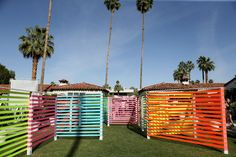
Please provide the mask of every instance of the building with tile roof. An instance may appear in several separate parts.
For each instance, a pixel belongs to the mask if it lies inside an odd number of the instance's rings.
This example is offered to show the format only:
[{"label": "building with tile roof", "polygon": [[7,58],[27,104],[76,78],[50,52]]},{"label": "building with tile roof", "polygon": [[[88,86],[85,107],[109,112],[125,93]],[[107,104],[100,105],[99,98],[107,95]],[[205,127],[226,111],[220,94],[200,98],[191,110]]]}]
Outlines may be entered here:
[{"label": "building with tile roof", "polygon": [[192,84],[186,85],[179,83],[158,83],[160,84],[156,84],[148,86],[147,86],[141,89],[139,92],[140,93],[147,91],[166,90],[194,90],[210,88],[224,87],[224,83],[212,83],[204,84],[206,83]]}]

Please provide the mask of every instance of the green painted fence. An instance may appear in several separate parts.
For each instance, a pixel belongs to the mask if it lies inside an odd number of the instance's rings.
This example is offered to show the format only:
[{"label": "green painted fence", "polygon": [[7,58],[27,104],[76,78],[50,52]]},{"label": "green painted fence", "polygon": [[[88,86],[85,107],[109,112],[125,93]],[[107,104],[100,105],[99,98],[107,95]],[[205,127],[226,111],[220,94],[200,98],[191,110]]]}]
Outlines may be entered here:
[{"label": "green painted fence", "polygon": [[28,121],[28,114],[29,96],[29,92],[22,92],[14,91],[0,90],[0,157],[12,157],[17,155],[23,152],[26,152],[27,148],[27,141]]},{"label": "green painted fence", "polygon": [[146,102],[146,98],[147,97],[143,96],[139,98],[141,99],[140,100],[141,108],[140,106],[141,110],[140,121],[141,124],[140,124],[142,131],[145,131],[147,128],[147,120],[145,119],[146,117],[146,113],[147,115],[146,110],[146,106],[147,108]]},{"label": "green painted fence", "polygon": [[108,97],[103,97],[103,122],[107,124],[108,118]]}]

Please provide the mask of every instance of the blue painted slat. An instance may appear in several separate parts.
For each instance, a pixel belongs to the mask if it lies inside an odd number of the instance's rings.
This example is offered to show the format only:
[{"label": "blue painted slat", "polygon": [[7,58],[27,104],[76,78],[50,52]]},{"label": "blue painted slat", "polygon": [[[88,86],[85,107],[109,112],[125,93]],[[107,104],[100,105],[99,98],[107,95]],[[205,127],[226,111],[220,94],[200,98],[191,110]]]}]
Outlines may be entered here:
[{"label": "blue painted slat", "polygon": [[[64,136],[62,137],[71,136],[102,136],[102,126],[103,116],[102,111],[103,113],[102,95],[100,94],[80,94],[82,95],[74,96],[69,95],[71,96],[66,95],[62,96],[58,96],[58,99],[59,103],[57,106],[57,112],[58,110],[57,118],[57,122],[58,126],[56,128],[57,132],[57,136]],[[79,120],[77,121],[73,121],[77,119]],[[67,126],[62,126],[65,125]]]}]

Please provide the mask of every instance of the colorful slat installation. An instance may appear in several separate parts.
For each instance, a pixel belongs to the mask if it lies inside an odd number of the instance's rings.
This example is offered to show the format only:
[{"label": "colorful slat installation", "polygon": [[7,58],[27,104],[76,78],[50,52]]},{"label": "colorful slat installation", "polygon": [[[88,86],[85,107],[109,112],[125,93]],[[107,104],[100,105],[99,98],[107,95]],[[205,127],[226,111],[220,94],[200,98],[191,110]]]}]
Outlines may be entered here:
[{"label": "colorful slat installation", "polygon": [[138,101],[137,97],[133,96],[116,96],[114,97],[109,97],[108,107],[109,109],[108,126],[111,124],[137,124],[138,120]]},{"label": "colorful slat installation", "polygon": [[103,96],[102,92],[95,92],[87,93],[89,92],[86,93],[78,93],[75,95],[62,95],[57,97],[57,125],[56,129],[57,135],[58,137],[81,136],[98,136],[101,141],[103,137]]},{"label": "colorful slat installation", "polygon": [[143,96],[141,96],[140,99],[140,108],[141,112],[140,117],[140,123],[141,129],[142,131],[146,130],[146,125],[147,121],[145,117],[146,117],[146,110],[147,112],[146,106],[147,108],[146,102],[146,98]]},{"label": "colorful slat installation", "polygon": [[103,97],[103,122],[106,123],[107,123],[108,119],[108,97]]},{"label": "colorful slat installation", "polygon": [[224,93],[224,89],[223,88],[219,89],[215,89],[203,90],[195,92],[184,92],[179,91],[173,92],[148,92],[147,95],[147,134],[148,138],[153,137],[161,138],[165,139],[202,145],[215,148],[224,150],[224,154],[228,154],[227,136],[226,129],[225,114]]},{"label": "colorful slat installation", "polygon": [[26,152],[27,148],[27,138],[28,116],[29,94],[29,92],[11,91],[4,91],[0,90],[0,157],[11,157],[19,155],[21,153]]},{"label": "colorful slat installation", "polygon": [[29,119],[28,123],[29,125],[28,134],[27,155],[31,155],[32,153],[32,149],[37,146],[43,142],[48,140],[54,137],[54,140],[56,140],[55,122],[56,118],[56,97],[54,96],[42,96],[38,94],[32,94],[30,98],[29,115]]}]

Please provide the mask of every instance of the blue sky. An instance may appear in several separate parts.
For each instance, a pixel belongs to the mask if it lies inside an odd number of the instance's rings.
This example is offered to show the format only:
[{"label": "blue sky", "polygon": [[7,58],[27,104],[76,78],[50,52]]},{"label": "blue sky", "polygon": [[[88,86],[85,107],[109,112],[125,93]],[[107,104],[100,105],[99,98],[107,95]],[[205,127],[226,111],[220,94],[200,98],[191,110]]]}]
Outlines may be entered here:
[{"label": "blue sky", "polygon": [[[210,57],[215,63],[216,67],[215,71],[209,73],[209,77],[216,82],[226,82],[234,77],[236,73],[236,9],[236,1],[197,1],[175,1],[155,1],[153,7],[145,17],[145,44],[144,53],[143,84],[144,86],[162,82],[173,82],[172,74],[180,61],[184,61],[191,60],[196,63],[196,59],[201,55]],[[105,57],[107,49],[110,14],[103,4],[103,0],[54,0],[51,29],[50,33],[55,37],[55,53],[51,58],[47,60],[45,78],[46,82],[57,81],[63,78],[68,79],[71,83],[82,82],[86,82],[103,85],[105,77]],[[44,27],[47,21],[48,0],[0,0],[0,18],[1,22],[0,37],[0,63],[15,71],[17,79],[31,79],[32,59],[24,59],[18,48],[19,42],[18,38],[25,33],[25,28],[37,25]],[[135,0],[121,0],[122,6],[119,11],[115,13],[113,24],[112,42],[109,69],[109,84],[114,85],[116,80],[120,80],[121,84],[125,87],[129,87],[133,86],[138,87],[139,83],[139,71],[141,44],[141,15],[136,9]],[[192,73],[192,79],[197,79],[201,80],[201,73],[196,67]],[[40,77],[41,69],[41,59],[38,68],[38,78]]]}]

